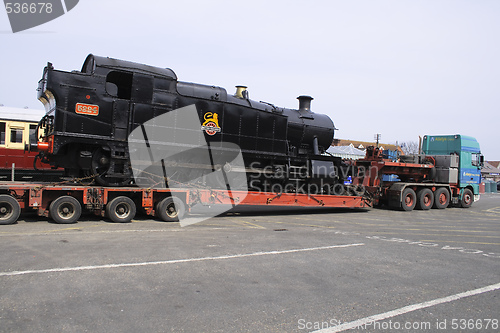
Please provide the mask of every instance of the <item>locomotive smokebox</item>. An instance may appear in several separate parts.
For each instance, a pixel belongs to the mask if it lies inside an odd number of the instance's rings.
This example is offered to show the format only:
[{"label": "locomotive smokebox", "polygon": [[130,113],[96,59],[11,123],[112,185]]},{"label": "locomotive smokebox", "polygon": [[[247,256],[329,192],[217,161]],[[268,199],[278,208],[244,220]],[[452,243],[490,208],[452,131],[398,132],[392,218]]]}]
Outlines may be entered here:
[{"label": "locomotive smokebox", "polygon": [[299,112],[305,112],[307,113],[311,112],[311,101],[314,99],[310,96],[302,95],[296,98],[299,100]]}]

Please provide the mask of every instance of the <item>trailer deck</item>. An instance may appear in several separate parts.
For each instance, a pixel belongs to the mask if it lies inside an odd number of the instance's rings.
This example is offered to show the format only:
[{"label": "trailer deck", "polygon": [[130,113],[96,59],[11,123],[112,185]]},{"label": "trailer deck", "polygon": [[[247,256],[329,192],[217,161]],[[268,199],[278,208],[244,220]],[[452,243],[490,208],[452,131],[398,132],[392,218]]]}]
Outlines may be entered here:
[{"label": "trailer deck", "polygon": [[39,216],[51,217],[56,223],[76,223],[84,209],[100,216],[106,216],[116,222],[131,222],[139,207],[146,215],[155,216],[167,222],[176,221],[183,218],[184,214],[189,214],[195,206],[213,207],[218,206],[225,206],[229,209],[236,206],[285,206],[306,207],[361,208],[371,207],[371,202],[368,198],[361,196],[356,196],[313,194],[234,191],[207,189],[180,189],[125,187],[114,188],[108,187],[77,185],[60,185],[40,183],[1,182],[0,187],[0,224],[11,224],[16,222],[22,211],[35,210]]}]

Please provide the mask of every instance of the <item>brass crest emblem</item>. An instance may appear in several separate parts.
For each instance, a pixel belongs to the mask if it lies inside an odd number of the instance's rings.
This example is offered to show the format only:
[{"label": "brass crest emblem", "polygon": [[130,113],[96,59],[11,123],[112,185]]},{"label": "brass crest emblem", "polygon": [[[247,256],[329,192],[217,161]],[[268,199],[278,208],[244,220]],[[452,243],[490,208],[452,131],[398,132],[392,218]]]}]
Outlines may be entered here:
[{"label": "brass crest emblem", "polygon": [[218,120],[218,114],[216,113],[210,112],[206,112],[204,116],[204,121],[201,127],[201,129],[205,131],[208,135],[212,136],[219,132],[221,132],[221,128],[219,127]]}]

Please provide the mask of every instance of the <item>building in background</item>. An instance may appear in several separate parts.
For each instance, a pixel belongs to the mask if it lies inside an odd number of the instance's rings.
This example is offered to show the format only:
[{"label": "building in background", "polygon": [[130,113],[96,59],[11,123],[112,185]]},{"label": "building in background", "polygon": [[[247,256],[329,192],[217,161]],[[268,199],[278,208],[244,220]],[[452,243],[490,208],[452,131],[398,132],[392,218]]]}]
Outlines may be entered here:
[{"label": "building in background", "polygon": [[481,175],[483,179],[491,180],[496,182],[500,181],[500,162],[498,161],[485,161],[483,166],[481,170]]},{"label": "building in background", "polygon": [[[334,139],[332,145],[327,149],[327,153],[346,159],[350,159],[354,160],[359,159],[364,157],[367,146],[376,146],[376,142],[370,142],[338,139]],[[403,150],[398,145],[379,143],[379,148],[386,151],[390,151],[397,152],[393,155],[404,155]]]}]

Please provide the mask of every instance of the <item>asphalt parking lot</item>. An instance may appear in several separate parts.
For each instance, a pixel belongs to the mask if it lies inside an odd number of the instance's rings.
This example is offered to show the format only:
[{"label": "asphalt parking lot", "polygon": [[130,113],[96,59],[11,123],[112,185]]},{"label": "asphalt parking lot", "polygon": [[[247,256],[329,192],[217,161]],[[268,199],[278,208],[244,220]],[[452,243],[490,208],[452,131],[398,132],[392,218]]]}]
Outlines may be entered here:
[{"label": "asphalt parking lot", "polygon": [[177,224],[139,218],[128,224],[116,224],[90,216],[73,225],[57,225],[30,215],[15,225],[0,226],[0,332],[339,332],[348,330],[370,332],[500,332],[500,194],[486,194],[472,208],[406,212],[380,209],[359,210],[283,211],[259,213],[252,211],[226,215],[182,228]]}]

